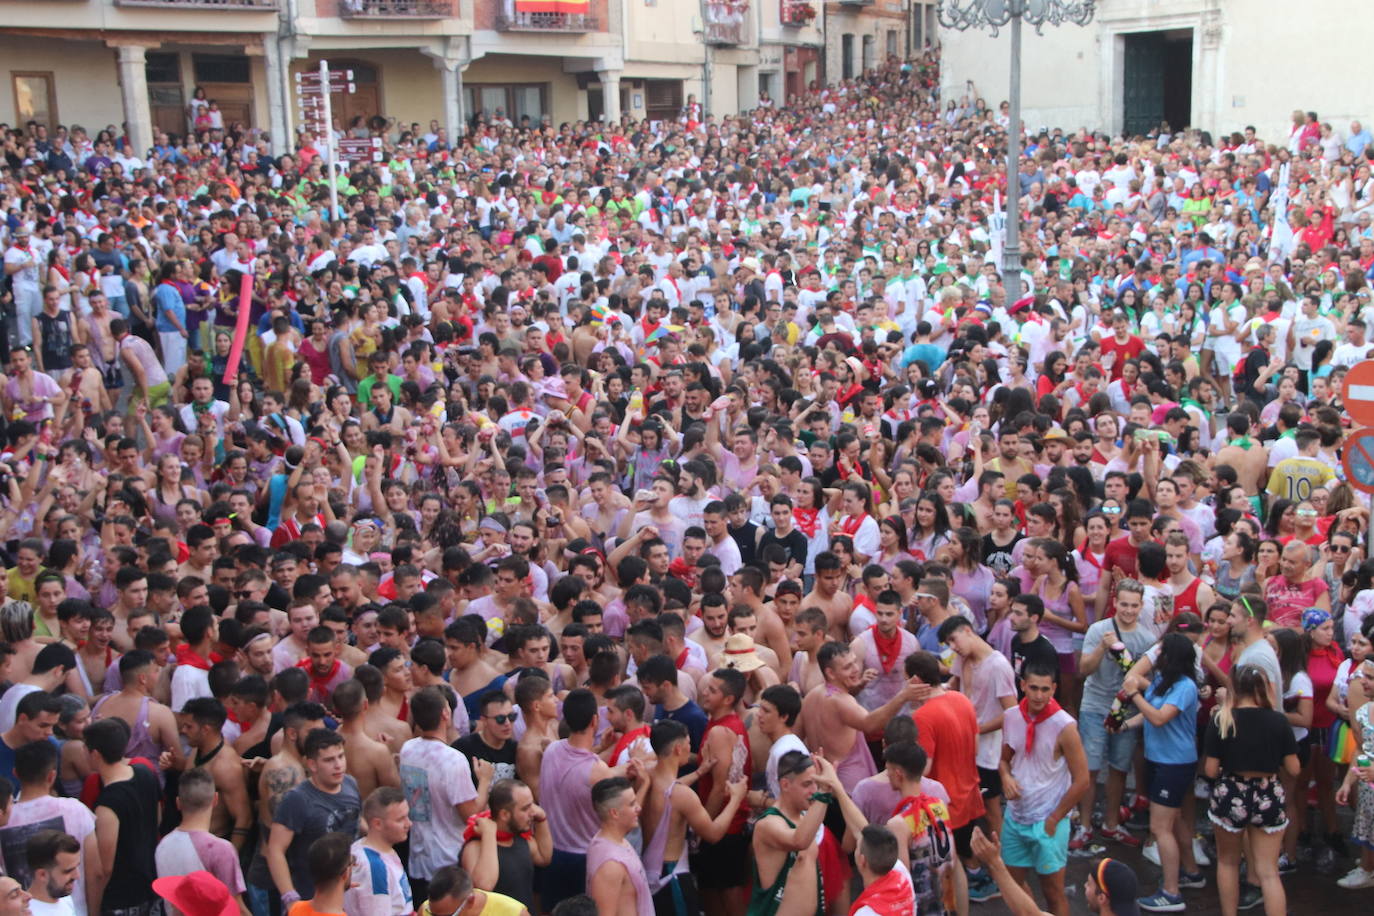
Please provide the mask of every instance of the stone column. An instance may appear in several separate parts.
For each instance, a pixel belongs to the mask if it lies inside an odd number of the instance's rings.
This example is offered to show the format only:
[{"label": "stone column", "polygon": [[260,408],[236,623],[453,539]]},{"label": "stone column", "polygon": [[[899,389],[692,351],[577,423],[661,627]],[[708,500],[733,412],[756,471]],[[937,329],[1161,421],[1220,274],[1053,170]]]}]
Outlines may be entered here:
[{"label": "stone column", "polygon": [[463,102],[463,87],[462,72],[464,67],[459,61],[453,60],[436,59],[435,65],[440,69],[444,103],[444,120],[447,134],[453,140],[463,135],[465,131],[465,114]]},{"label": "stone column", "polygon": [[146,155],[153,144],[151,113],[146,77],[146,45],[116,45],[119,78],[124,116],[125,128],[135,155],[141,158]]},{"label": "stone column", "polygon": [[620,93],[620,86],[621,70],[607,70],[597,71],[602,86],[604,118],[608,124],[618,124],[622,117]]},{"label": "stone column", "polygon": [[289,108],[293,101],[293,94],[288,86],[288,75],[287,59],[282,43],[276,34],[263,35],[264,62],[268,102],[268,124],[271,137],[271,151],[274,156],[281,156],[293,151],[294,145],[289,122]]}]

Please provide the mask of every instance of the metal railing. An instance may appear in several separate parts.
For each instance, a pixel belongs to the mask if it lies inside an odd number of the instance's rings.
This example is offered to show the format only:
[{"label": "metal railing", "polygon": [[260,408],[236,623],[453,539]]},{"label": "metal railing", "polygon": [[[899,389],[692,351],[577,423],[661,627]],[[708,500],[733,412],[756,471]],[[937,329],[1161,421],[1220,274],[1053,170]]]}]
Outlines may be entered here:
[{"label": "metal railing", "polygon": [[531,12],[511,11],[498,13],[496,20],[496,28],[500,31],[578,32],[596,31],[597,25],[595,16],[591,14],[575,14],[552,12]]},{"label": "metal railing", "polygon": [[705,31],[706,41],[714,45],[737,45],[743,42],[744,29],[742,22],[707,22]]},{"label": "metal railing", "polygon": [[455,15],[455,5],[453,0],[341,0],[339,8],[341,18],[350,19],[439,19],[448,18]]},{"label": "metal railing", "polygon": [[114,0],[117,7],[180,8],[195,8],[224,11],[244,10],[257,11],[275,11],[279,9],[279,0]]}]

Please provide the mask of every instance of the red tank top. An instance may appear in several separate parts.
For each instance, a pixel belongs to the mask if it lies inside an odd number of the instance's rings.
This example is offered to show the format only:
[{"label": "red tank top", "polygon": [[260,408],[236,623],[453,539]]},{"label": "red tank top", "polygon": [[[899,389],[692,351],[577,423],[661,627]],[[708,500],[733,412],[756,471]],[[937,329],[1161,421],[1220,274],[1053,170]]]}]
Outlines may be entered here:
[{"label": "red tank top", "polygon": [[[735,737],[727,779],[731,784],[741,779],[748,784],[752,780],[752,760],[749,748],[748,733],[740,717],[733,712],[725,716],[709,721],[702,738],[703,746],[707,741],[713,729],[724,728],[734,733]],[[704,802],[710,797],[715,775],[708,773],[701,776],[697,784],[699,795]],[[736,815],[729,828],[729,834],[738,834],[744,831],[748,818],[746,807],[741,805],[741,809]]]},{"label": "red tank top", "polygon": [[1184,612],[1190,612],[1196,614],[1200,617],[1203,615],[1197,604],[1197,594],[1201,578],[1195,576],[1190,584],[1181,592],[1175,594],[1173,609],[1175,617]]}]

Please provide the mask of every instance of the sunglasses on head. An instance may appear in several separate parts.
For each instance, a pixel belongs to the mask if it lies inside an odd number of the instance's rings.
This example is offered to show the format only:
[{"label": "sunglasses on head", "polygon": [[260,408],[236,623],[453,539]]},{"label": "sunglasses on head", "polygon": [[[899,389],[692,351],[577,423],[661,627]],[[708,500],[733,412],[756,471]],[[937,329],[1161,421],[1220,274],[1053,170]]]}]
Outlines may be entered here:
[{"label": "sunglasses on head", "polygon": [[792,766],[785,768],[779,768],[778,775],[779,779],[796,775],[804,772],[815,764],[813,758],[808,755],[797,760]]}]

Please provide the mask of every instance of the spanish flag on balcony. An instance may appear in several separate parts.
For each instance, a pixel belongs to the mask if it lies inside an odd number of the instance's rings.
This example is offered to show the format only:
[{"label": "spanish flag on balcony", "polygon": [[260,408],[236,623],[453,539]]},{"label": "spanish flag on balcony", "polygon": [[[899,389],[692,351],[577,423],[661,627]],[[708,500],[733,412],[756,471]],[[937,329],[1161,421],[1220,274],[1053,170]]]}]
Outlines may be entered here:
[{"label": "spanish flag on balcony", "polygon": [[590,0],[514,0],[515,9],[517,13],[530,13],[576,15],[586,15],[590,13]]}]

